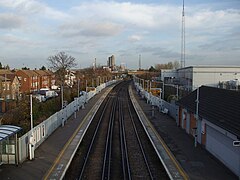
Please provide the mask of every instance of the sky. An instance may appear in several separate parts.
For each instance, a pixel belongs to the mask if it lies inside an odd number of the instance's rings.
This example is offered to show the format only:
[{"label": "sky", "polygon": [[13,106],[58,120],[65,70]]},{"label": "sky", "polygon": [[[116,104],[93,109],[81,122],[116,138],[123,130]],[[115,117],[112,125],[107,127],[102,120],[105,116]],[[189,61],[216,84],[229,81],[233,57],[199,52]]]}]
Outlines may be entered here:
[{"label": "sky", "polygon": [[[91,66],[96,58],[97,65],[106,65],[108,56],[115,55],[117,65],[124,64],[127,68],[134,69],[138,69],[139,65],[139,55],[141,55],[141,68],[148,68],[157,64],[163,64],[172,61],[181,61],[181,37],[182,15],[182,0],[115,0],[117,1],[85,0],[0,0],[0,62],[4,65],[9,65],[11,69],[24,67],[39,68],[43,66],[48,67],[47,58],[62,51],[76,58],[77,68],[83,68]],[[240,0],[185,0],[185,16],[186,66],[197,65],[219,65],[240,66]]]}]

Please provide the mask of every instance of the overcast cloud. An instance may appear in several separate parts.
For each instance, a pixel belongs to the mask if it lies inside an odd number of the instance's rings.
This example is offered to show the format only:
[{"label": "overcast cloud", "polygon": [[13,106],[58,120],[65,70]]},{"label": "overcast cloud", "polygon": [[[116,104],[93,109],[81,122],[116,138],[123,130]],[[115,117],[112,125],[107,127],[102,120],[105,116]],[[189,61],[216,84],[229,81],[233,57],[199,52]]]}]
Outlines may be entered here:
[{"label": "overcast cloud", "polygon": [[[33,68],[38,68],[47,63],[47,57],[61,51],[65,51],[75,57],[78,62],[78,67],[89,67],[97,57],[97,63],[102,65],[106,64],[108,56],[114,54],[118,65],[123,62],[130,68],[138,68],[138,59],[140,53],[142,58],[142,67],[146,68],[159,63],[165,63],[176,60],[180,61],[181,41],[181,21],[182,7],[178,0],[164,1],[131,1],[127,2],[121,1],[83,1],[71,0],[67,1],[59,0],[0,0],[0,62],[5,65],[8,64],[12,68],[20,68],[24,65]],[[225,1],[203,0],[198,3],[200,1],[185,1],[186,41],[186,65],[204,65],[208,64],[217,65],[233,65],[240,66],[240,1],[234,0]]]}]

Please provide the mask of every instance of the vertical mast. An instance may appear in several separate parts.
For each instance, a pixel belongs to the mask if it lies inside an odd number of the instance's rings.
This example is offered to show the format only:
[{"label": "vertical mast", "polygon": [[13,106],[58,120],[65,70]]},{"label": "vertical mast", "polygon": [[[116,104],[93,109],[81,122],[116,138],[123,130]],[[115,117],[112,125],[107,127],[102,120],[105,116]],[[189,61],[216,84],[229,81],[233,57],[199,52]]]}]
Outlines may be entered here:
[{"label": "vertical mast", "polygon": [[141,53],[139,56],[139,70],[141,70]]},{"label": "vertical mast", "polygon": [[182,30],[181,34],[182,32],[181,37],[181,68],[185,67],[185,19],[184,4],[184,0],[183,0],[183,4],[182,15]]}]

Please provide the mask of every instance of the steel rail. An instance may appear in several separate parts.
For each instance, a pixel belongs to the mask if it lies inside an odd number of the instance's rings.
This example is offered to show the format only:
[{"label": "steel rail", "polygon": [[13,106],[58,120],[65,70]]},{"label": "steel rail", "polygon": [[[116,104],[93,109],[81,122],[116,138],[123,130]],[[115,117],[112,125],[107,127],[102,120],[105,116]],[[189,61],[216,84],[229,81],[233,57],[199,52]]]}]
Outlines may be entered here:
[{"label": "steel rail", "polygon": [[104,108],[100,117],[100,120],[98,122],[96,129],[95,128],[94,134],[89,147],[87,153],[83,166],[81,170],[81,172],[78,178],[79,180],[82,179],[86,166],[87,162],[89,158],[90,153],[92,149],[95,139],[101,123],[105,112],[109,103],[111,99],[110,97],[109,99],[109,95],[107,101],[104,105]]},{"label": "steel rail", "polygon": [[149,175],[151,179],[154,179],[152,173],[147,159],[146,154],[143,147],[142,143],[137,130],[134,120],[130,107],[130,103],[132,102],[129,102],[129,94],[128,95],[128,100],[127,107],[128,105],[128,110],[130,117],[134,130],[139,146],[141,150],[142,156],[143,154],[144,161],[148,171]]},{"label": "steel rail", "polygon": [[110,119],[109,122],[108,130],[106,139],[105,150],[103,163],[102,172],[102,180],[106,179],[110,179],[111,163],[112,148],[113,132],[113,128],[115,116],[117,102],[117,100],[114,96],[114,100],[113,105],[111,109]]},{"label": "steel rail", "polygon": [[128,157],[129,159],[127,147],[126,136],[124,124],[124,119],[123,106],[121,101],[119,99],[119,117],[120,115],[119,119],[120,131],[120,140],[122,156],[122,161],[123,171],[124,179],[128,179],[130,180],[132,179],[131,174],[131,170],[129,161]]}]

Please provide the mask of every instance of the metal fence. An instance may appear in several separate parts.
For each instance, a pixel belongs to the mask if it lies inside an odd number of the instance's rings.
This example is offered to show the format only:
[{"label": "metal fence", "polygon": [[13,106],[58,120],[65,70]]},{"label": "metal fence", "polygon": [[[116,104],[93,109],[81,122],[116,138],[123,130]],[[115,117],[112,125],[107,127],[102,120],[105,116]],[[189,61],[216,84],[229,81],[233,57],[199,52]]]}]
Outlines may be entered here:
[{"label": "metal fence", "polygon": [[147,103],[149,103],[154,106],[158,107],[158,110],[161,112],[165,113],[169,115],[176,120],[177,120],[178,114],[178,106],[174,104],[168,103],[168,102],[164,100],[159,97],[157,97],[146,91],[143,88],[138,82],[134,82],[135,86],[137,91],[141,97],[147,100]]},{"label": "metal fence", "polygon": [[43,142],[59,127],[64,125],[70,116],[80,108],[84,107],[84,104],[88,102],[89,100],[103,89],[106,87],[116,83],[116,80],[111,80],[113,81],[110,81],[100,85],[100,86],[96,87],[94,91],[91,91],[78,98],[76,98],[69,104],[63,109],[62,109],[51,116],[40,124],[34,127],[33,130],[28,132],[22,136],[18,139],[19,143],[19,162],[21,163],[26,160],[29,155],[29,140],[32,134],[34,138],[34,149],[37,149],[41,144]]}]

